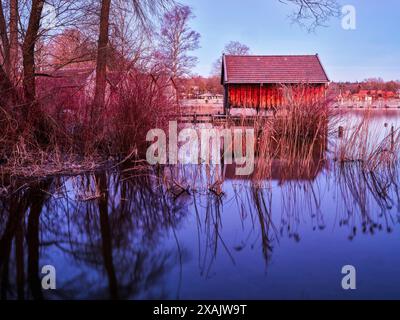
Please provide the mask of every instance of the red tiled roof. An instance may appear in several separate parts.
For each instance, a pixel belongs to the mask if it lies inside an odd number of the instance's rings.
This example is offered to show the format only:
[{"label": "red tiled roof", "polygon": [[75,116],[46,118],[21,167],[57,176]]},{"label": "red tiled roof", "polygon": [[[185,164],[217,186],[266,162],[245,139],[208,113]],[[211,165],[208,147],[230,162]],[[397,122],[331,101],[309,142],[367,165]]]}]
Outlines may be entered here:
[{"label": "red tiled roof", "polygon": [[241,56],[225,55],[223,64],[224,75],[224,83],[327,83],[329,80],[318,56],[319,55],[297,55],[275,56]]}]

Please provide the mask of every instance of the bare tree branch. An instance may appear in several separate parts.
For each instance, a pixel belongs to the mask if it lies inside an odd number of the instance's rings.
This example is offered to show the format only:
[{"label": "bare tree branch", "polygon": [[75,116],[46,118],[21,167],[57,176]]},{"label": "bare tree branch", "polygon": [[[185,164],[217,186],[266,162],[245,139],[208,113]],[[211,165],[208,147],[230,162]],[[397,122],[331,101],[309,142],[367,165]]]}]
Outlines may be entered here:
[{"label": "bare tree branch", "polygon": [[279,0],[281,3],[293,5],[296,9],[290,17],[293,21],[299,24],[304,27],[306,27],[308,31],[314,31],[318,27],[326,25],[330,18],[335,17],[340,17],[341,13],[339,4],[337,0]]}]

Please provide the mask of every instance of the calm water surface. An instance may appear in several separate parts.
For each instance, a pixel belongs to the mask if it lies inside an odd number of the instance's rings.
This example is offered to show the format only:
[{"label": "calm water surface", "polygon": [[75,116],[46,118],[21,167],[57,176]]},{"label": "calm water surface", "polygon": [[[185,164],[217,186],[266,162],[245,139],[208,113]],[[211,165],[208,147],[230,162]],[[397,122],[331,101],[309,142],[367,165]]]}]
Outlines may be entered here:
[{"label": "calm water surface", "polygon": [[[67,299],[107,298],[141,299],[311,299],[400,298],[400,189],[400,178],[397,166],[380,168],[374,173],[365,172],[357,162],[342,166],[335,164],[328,152],[327,160],[316,161],[306,173],[298,167],[288,167],[276,162],[271,177],[254,179],[234,176],[231,166],[209,168],[202,166],[141,170],[128,169],[71,177],[56,177],[26,185],[22,182],[11,192],[0,197],[0,247],[1,295],[3,299],[28,298]],[[399,128],[400,113],[374,115],[371,135],[375,138],[385,134],[392,127]],[[52,265],[57,269],[57,291],[42,291],[40,281],[43,265]],[[357,268],[357,291],[345,291],[341,288],[342,266],[351,264]],[[341,125],[350,130],[361,114],[351,114]]]}]

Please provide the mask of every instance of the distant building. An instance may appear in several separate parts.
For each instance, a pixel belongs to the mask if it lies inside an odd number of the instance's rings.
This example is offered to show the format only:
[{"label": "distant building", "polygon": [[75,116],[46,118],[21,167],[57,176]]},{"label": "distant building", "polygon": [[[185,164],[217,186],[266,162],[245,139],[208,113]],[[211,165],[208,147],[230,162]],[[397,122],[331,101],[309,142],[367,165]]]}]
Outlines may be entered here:
[{"label": "distant building", "polygon": [[388,100],[395,99],[396,97],[396,93],[392,91],[378,90],[361,90],[357,93],[352,94],[348,91],[344,94],[340,94],[338,98],[338,100],[350,100],[354,102],[365,102],[370,103],[374,101],[381,100]]},{"label": "distant building", "polygon": [[[64,68],[59,70],[50,70],[46,72],[42,72],[42,74],[38,79],[38,96],[42,103],[52,105],[56,108],[61,108],[62,112],[73,111],[82,106],[85,106],[93,100],[96,83],[96,70],[93,68]],[[137,70],[133,69],[127,72],[107,71],[106,99],[110,100],[121,91],[120,89],[127,90],[133,88],[132,83],[142,83],[146,81],[155,85],[163,92],[168,99],[176,102],[177,96],[177,87],[174,81],[167,75],[160,74],[156,75],[143,73]]]},{"label": "distant building", "polygon": [[86,104],[93,95],[90,89],[94,88],[94,74],[95,72],[93,68],[79,68],[75,69],[71,68],[64,68],[66,69],[42,71],[42,75],[37,79],[38,93],[38,97],[43,104],[50,105],[54,108],[59,108],[61,112],[66,112],[78,109],[80,107]]},{"label": "distant building", "polygon": [[326,89],[330,81],[317,55],[247,56],[224,55],[223,57],[221,81],[225,89],[224,100],[224,105],[225,109],[234,108],[247,108],[266,109],[278,107],[284,105],[283,86],[305,85],[306,96],[311,99],[317,98],[325,95]]},{"label": "distant building", "polygon": [[386,91],[385,96],[385,98],[389,100],[389,99],[393,99],[396,98],[396,94],[392,91]]},{"label": "distant building", "polygon": [[360,90],[358,93],[351,95],[352,101],[357,102],[372,102],[373,98],[369,93],[369,91],[367,90]]}]

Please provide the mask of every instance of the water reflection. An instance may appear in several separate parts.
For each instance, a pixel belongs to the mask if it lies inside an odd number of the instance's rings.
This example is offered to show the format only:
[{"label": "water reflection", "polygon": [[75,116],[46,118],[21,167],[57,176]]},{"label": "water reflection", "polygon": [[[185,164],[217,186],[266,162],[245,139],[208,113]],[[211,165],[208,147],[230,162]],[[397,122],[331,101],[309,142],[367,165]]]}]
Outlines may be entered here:
[{"label": "water reflection", "polygon": [[[327,142],[314,144],[309,161],[294,160],[290,161],[281,156],[270,159],[260,158],[260,149],[255,173],[248,177],[236,177],[233,165],[162,167],[145,168],[128,166],[119,170],[69,177],[54,177],[27,184],[19,181],[9,181],[8,193],[0,198],[0,290],[2,299],[160,299],[183,298],[303,298],[310,281],[315,291],[306,293],[312,297],[342,297],[343,293],[337,286],[337,280],[330,268],[339,268],[341,263],[362,261],[366,271],[366,282],[374,275],[367,270],[377,270],[376,259],[382,259],[380,272],[384,280],[395,276],[393,269],[400,267],[400,259],[389,250],[398,250],[399,246],[392,235],[398,231],[399,213],[399,174],[397,165],[381,166],[372,171],[359,163],[337,163],[328,157]],[[44,291],[41,285],[41,267],[48,263],[57,268],[57,291]],[[393,289],[385,288],[384,297],[398,297],[398,281],[392,280]],[[359,297],[374,297],[372,285],[361,292]],[[315,271],[316,264],[322,269]]]},{"label": "water reflection", "polygon": [[361,229],[363,233],[368,233],[373,234],[377,231],[385,230],[390,233],[393,229],[399,218],[399,189],[398,185],[399,181],[398,167],[383,167],[378,171],[367,171],[363,169],[361,164],[347,164],[336,167],[335,173],[339,195],[342,200],[342,212],[345,212],[340,218],[340,225],[350,225],[352,233],[348,238],[352,239],[356,236],[357,230],[357,217],[361,224]]},{"label": "water reflection", "polygon": [[[51,262],[51,253],[58,251],[74,264],[83,270],[67,280],[56,292],[62,296],[52,298],[67,298],[82,297],[101,298],[108,297],[113,299],[139,296],[146,288],[150,288],[158,283],[170,266],[175,264],[177,259],[175,254],[158,248],[166,231],[176,228],[185,215],[184,201],[175,201],[160,187],[154,179],[145,175],[127,181],[122,175],[102,173],[71,178],[53,178],[31,185],[1,201],[1,244],[0,248],[1,284],[2,298],[24,298],[43,299],[40,278],[40,262],[44,260]],[[163,291],[149,292],[150,297],[163,298]]]}]

